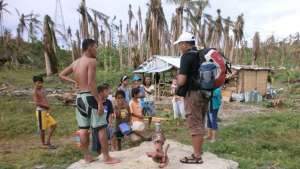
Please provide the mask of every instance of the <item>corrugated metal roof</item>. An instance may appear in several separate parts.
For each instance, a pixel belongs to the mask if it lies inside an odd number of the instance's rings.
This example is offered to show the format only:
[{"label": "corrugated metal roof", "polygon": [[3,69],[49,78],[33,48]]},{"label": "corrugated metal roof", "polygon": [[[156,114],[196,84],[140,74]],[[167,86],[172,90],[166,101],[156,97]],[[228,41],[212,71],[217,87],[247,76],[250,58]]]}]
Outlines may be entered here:
[{"label": "corrugated metal roof", "polygon": [[161,72],[169,70],[174,67],[179,68],[180,66],[180,57],[165,56],[155,55],[153,56],[147,60],[137,68],[134,72],[137,73],[150,73]]},{"label": "corrugated metal roof", "polygon": [[264,70],[271,71],[272,69],[273,68],[264,67],[260,67],[257,65],[232,65],[232,67],[231,65],[232,69],[241,70]]}]

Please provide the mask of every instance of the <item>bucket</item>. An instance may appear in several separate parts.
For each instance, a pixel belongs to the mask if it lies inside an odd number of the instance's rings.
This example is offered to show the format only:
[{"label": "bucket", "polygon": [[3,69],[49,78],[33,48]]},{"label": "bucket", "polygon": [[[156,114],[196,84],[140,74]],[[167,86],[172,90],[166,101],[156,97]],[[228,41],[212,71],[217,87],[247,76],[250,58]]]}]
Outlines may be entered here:
[{"label": "bucket", "polygon": [[120,128],[122,134],[127,135],[129,135],[131,132],[131,127],[127,124],[129,123],[124,123],[126,122],[119,124],[119,128]]},{"label": "bucket", "polygon": [[245,92],[245,102],[250,102],[251,97],[251,93],[249,92]]}]

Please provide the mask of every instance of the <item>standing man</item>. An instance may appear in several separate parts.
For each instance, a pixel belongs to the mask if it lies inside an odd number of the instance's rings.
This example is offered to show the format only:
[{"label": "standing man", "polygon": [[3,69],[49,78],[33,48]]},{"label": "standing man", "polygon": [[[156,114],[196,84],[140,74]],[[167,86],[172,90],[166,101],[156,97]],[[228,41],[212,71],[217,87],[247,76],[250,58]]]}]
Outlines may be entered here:
[{"label": "standing man", "polygon": [[[89,134],[88,130],[91,128],[98,128],[99,130],[98,136],[101,143],[102,150],[104,161],[105,163],[112,164],[120,162],[120,161],[116,159],[109,156],[108,147],[108,142],[106,132],[107,123],[106,119],[106,115],[103,108],[103,99],[98,97],[96,86],[96,67],[97,63],[96,59],[97,51],[97,45],[95,40],[89,39],[85,39],[82,44],[82,49],[83,53],[81,57],[75,61],[61,72],[58,76],[63,80],[73,83],[79,90],[77,94],[76,103],[76,117],[79,129],[80,129],[80,141],[81,143],[85,161],[90,162],[95,161],[88,151],[89,141]],[[68,76],[73,73],[73,78],[68,77]]]},{"label": "standing man", "polygon": [[195,39],[193,35],[187,32],[183,32],[178,39],[174,44],[178,44],[181,55],[179,76],[178,74],[177,78],[177,82],[178,86],[177,95],[184,97],[184,104],[186,116],[186,121],[190,134],[192,138],[192,144],[194,153],[192,155],[182,158],[180,162],[185,163],[200,164],[204,162],[201,157],[202,153],[203,137],[205,133],[205,123],[204,121],[208,106],[208,100],[205,96],[200,90],[198,86],[194,80],[199,76],[198,69],[202,60],[200,60],[198,52],[195,46]]}]

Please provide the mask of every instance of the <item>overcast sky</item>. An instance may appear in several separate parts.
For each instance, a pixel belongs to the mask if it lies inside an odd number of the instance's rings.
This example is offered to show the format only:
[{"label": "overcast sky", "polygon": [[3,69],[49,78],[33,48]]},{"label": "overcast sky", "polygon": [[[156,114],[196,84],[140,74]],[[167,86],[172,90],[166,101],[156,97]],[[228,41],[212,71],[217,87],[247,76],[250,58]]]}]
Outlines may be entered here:
[{"label": "overcast sky", "polygon": [[[273,34],[278,38],[283,38],[300,31],[300,9],[299,11],[300,4],[300,0],[210,0],[210,7],[204,10],[207,13],[216,16],[216,11],[218,8],[222,10],[222,16],[225,17],[229,16],[234,20],[240,13],[244,13],[245,25],[245,35],[246,39],[250,40],[256,31],[259,31],[262,38],[263,39]],[[8,8],[12,14],[4,14],[4,25],[14,32],[18,23],[17,16],[15,9],[16,8],[22,13],[28,14],[32,11],[41,15],[40,20],[44,14],[48,14],[54,18],[56,0],[4,0],[9,4]],[[146,3],[150,0],[86,0],[88,7],[98,10],[110,16],[117,15],[117,20],[122,19],[124,24],[128,22],[128,3],[132,4],[135,16],[139,5],[141,6],[144,20],[147,8]],[[71,26],[72,30],[78,29],[79,15],[76,10],[79,6],[80,0],[61,0],[62,2],[63,13],[66,26]],[[175,5],[165,3],[165,0],[162,0],[165,14],[168,21],[171,19],[172,13],[174,13]]]}]

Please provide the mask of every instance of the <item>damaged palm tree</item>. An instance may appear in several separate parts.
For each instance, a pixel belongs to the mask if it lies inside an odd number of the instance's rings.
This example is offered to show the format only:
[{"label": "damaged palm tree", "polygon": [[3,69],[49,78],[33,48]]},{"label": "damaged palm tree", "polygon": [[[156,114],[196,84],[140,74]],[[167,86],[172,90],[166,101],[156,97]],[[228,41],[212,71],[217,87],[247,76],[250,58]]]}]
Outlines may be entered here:
[{"label": "damaged palm tree", "polygon": [[234,49],[233,47],[230,56],[230,60],[234,62],[232,63],[238,64],[239,57],[239,49],[241,45],[242,40],[244,36],[244,23],[243,14],[242,14],[237,17],[237,21],[235,22],[233,30],[234,36],[234,41],[233,39],[234,45]]},{"label": "damaged palm tree", "polygon": [[133,68],[135,68],[141,63],[141,59],[139,49],[140,46],[139,41],[139,26],[137,21],[136,20],[135,28],[132,32],[131,41],[133,42],[132,45],[132,58],[131,56],[132,60],[132,64]]},{"label": "damaged palm tree", "polygon": [[223,31],[224,37],[224,54],[225,56],[229,56],[230,54],[231,45],[230,44],[230,37],[229,32],[230,34],[230,29],[233,25],[232,20],[231,22],[230,17],[226,17],[228,18],[224,19],[224,27]]},{"label": "damaged palm tree", "polygon": [[211,44],[213,34],[214,30],[214,26],[215,24],[213,18],[212,20],[212,16],[208,15],[206,15],[207,32],[207,34],[205,42],[207,45]]},{"label": "damaged palm tree", "polygon": [[139,5],[138,11],[137,15],[138,13],[138,43],[139,41],[138,47],[140,59],[139,62],[141,63],[145,60],[144,55],[144,44],[143,46],[144,39],[143,26],[143,22],[142,18],[141,9]]},{"label": "damaged palm tree", "polygon": [[102,48],[105,48],[106,46],[106,38],[105,33],[106,35],[104,28],[103,30],[103,26],[101,26],[100,29],[100,36]]},{"label": "damaged palm tree", "polygon": [[[2,39],[4,43],[3,44],[4,48],[6,49],[1,59],[1,55],[0,58],[0,65],[1,65],[6,62],[9,61],[9,57],[5,58],[5,54],[7,56],[10,56],[11,62],[13,64],[17,66],[19,66],[19,62],[17,56],[15,55],[18,55],[18,49],[15,54],[14,44],[12,40],[12,35],[10,31],[6,29],[5,28],[3,35],[3,39]],[[4,59],[3,57],[4,55]]]},{"label": "damaged palm tree", "polygon": [[[108,21],[109,18],[110,17],[105,14],[101,12],[94,9],[91,9],[92,13],[93,12],[95,20],[92,22],[98,29],[98,23],[99,22],[95,23],[96,19],[98,19],[104,24],[105,28],[105,31],[102,26],[100,27],[102,27],[100,31],[100,37],[102,44],[103,47],[107,47],[111,48],[112,46],[112,31],[111,26]],[[108,34],[107,39],[105,38],[106,36],[106,31]],[[98,30],[93,30],[96,31]]]},{"label": "damaged palm tree", "polygon": [[98,45],[99,36],[99,32],[98,25],[97,16],[94,12],[94,18],[92,26],[93,24],[93,31],[94,39],[97,43]]},{"label": "damaged palm tree", "polygon": [[72,56],[72,61],[74,61],[79,58],[81,54],[80,49],[80,40],[79,33],[77,29],[77,32],[75,33],[78,34],[78,37],[77,37],[77,35],[75,36],[78,38],[77,40],[79,41],[79,45],[75,40],[72,40],[72,31],[70,27],[68,27],[67,32],[68,40],[71,44]]},{"label": "damaged palm tree", "polygon": [[88,19],[88,14],[85,1],[86,0],[82,0],[80,5],[78,11],[79,12],[81,16],[81,20],[80,25],[81,35],[83,39],[89,38],[89,34]]},{"label": "damaged palm tree", "polygon": [[49,15],[46,15],[44,18],[43,37],[43,45],[45,61],[46,71],[47,76],[54,74],[58,72],[58,62],[56,56],[56,52],[57,44],[54,27],[54,24]]},{"label": "damaged palm tree", "polygon": [[124,65],[123,60],[123,46],[122,42],[123,38],[122,28],[123,30],[122,21],[121,19],[119,22],[119,48],[118,52],[119,50],[119,56],[120,68],[122,71],[123,67],[123,63]]},{"label": "damaged palm tree", "polygon": [[[176,40],[182,32],[183,25],[182,21],[183,23],[183,6],[180,5],[180,6],[176,8],[176,15],[172,17],[171,26],[171,36],[172,42],[175,42]],[[172,45],[171,50],[171,55],[175,56],[176,55],[178,54],[178,47],[176,45]]]},{"label": "damaged palm tree", "polygon": [[80,56],[82,52],[81,51],[81,40],[79,30],[76,30],[76,33],[75,33],[77,41],[77,46]]},{"label": "damaged palm tree", "polygon": [[176,9],[178,9],[183,8],[186,13],[185,22],[186,20],[186,31],[190,31],[190,26],[192,29],[192,31],[196,36],[197,41],[199,45],[206,46],[204,38],[206,36],[202,33],[206,30],[202,30],[205,25],[202,25],[203,12],[205,8],[209,5],[209,1],[207,0],[199,0],[195,1],[191,0],[170,0],[168,1],[172,2],[176,4],[179,4],[179,8]]},{"label": "damaged palm tree", "polygon": [[128,67],[132,67],[132,42],[133,44],[132,40],[133,32],[131,28],[132,20],[134,17],[132,10],[132,8],[131,4],[129,4],[129,8],[128,12],[129,22],[127,28],[128,45],[128,55],[127,59]]},{"label": "damaged palm tree", "polygon": [[271,36],[267,39],[265,43],[266,53],[264,56],[265,56],[264,62],[264,66],[270,66],[269,63],[270,57],[272,57],[272,55],[277,48],[277,45],[276,44],[274,35]]},{"label": "damaged palm tree", "polygon": [[162,6],[161,5],[161,0],[150,0],[150,3],[148,9],[146,21],[146,37],[148,44],[149,55],[148,57],[156,54],[160,54],[160,53],[162,49],[159,49],[169,40],[164,38],[166,38],[165,34],[168,33],[167,23],[165,19],[165,17]]},{"label": "damaged palm tree", "polygon": [[29,16],[30,18],[30,15],[20,14],[20,12],[16,9],[17,14],[19,18],[19,22],[17,28],[17,33],[18,33],[17,35],[20,40],[20,44],[21,44],[23,40],[23,36],[25,29],[28,30],[28,21],[30,20]]},{"label": "damaged palm tree", "polygon": [[4,13],[9,13],[10,15],[10,11],[6,8],[8,5],[4,0],[0,0],[0,36],[4,35],[3,34],[4,29],[3,26],[3,17]]},{"label": "damaged palm tree", "polygon": [[[187,19],[190,21],[192,28],[192,32],[196,35],[198,44],[202,44],[202,46],[205,46],[205,42],[203,41],[201,41],[202,27],[202,22],[203,12],[205,8],[209,5],[209,1],[207,0],[201,0],[197,1],[189,1],[185,4],[187,4],[186,10],[185,8],[186,13],[187,11],[188,17]],[[206,16],[205,14],[204,16]]]},{"label": "damaged palm tree", "polygon": [[260,41],[259,34],[260,33],[256,32],[253,38],[252,54],[252,65],[255,65],[256,63],[256,61],[259,55],[260,47]]},{"label": "damaged palm tree", "polygon": [[223,30],[222,19],[221,15],[221,11],[219,8],[217,11],[218,16],[214,23],[215,24],[214,26],[214,30],[212,36],[212,40],[210,46],[211,47],[215,48],[220,51],[221,49],[220,43],[221,41]]},{"label": "damaged palm tree", "polygon": [[38,20],[39,15],[38,15],[31,13],[30,20],[29,18],[29,23],[28,38],[32,43],[36,41],[37,37],[36,36],[37,32],[37,28],[40,32],[42,32],[41,25],[41,21]]},{"label": "damaged palm tree", "polygon": [[207,23],[205,20],[204,23],[203,23],[201,28],[200,37],[199,36],[200,40],[202,49],[203,48],[207,47],[206,46],[206,40],[205,42],[206,38],[206,27]]}]

